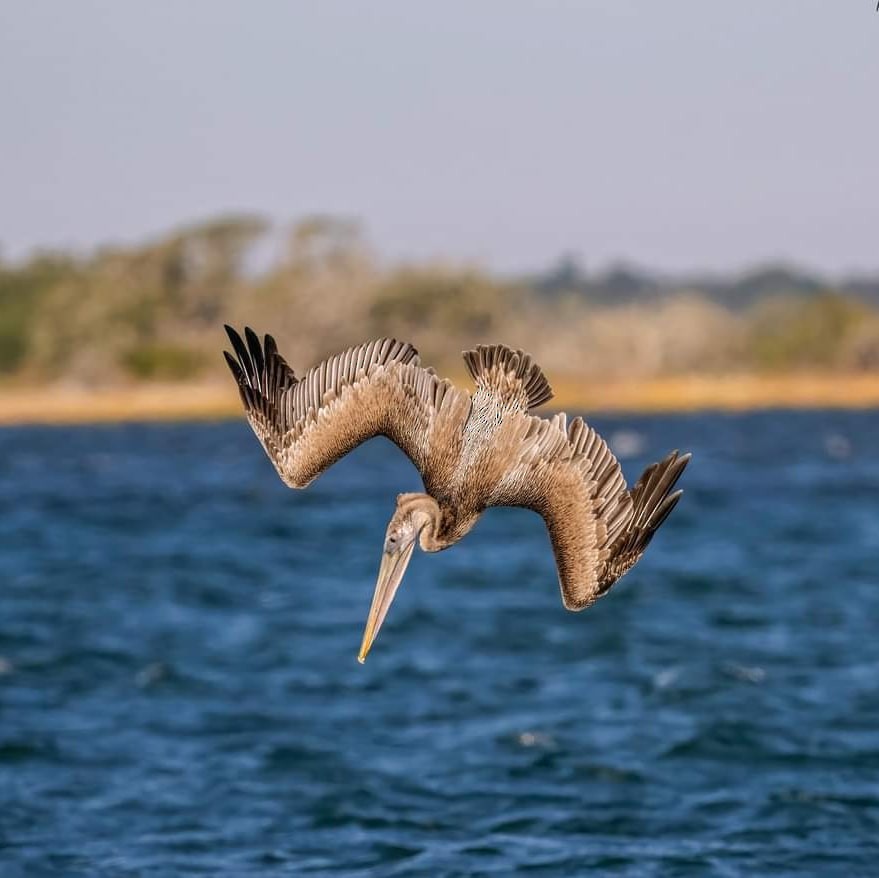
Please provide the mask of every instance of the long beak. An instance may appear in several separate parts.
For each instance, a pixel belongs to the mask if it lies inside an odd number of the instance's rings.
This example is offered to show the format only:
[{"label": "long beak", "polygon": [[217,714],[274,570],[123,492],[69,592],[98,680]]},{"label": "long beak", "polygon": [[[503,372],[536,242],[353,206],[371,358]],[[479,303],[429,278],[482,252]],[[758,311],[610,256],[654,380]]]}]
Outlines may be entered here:
[{"label": "long beak", "polygon": [[394,552],[384,552],[358,658],[359,663],[364,663],[394,598],[412,555],[415,545],[414,541]]}]

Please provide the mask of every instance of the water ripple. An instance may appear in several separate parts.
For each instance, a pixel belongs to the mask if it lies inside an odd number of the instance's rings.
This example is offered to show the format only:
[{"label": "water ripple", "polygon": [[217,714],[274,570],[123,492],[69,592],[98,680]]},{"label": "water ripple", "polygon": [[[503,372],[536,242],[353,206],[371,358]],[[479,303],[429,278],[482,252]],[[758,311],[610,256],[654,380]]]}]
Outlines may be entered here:
[{"label": "water ripple", "polygon": [[602,419],[595,425],[617,439],[629,477],[672,446],[694,449],[684,500],[637,569],[587,614],[563,613],[547,537],[537,516],[521,510],[493,510],[458,549],[415,560],[378,644],[364,668],[355,661],[384,529],[397,491],[416,487],[412,467],[385,442],[364,446],[302,494],[284,490],[244,424],[0,430],[0,873],[12,876],[320,875],[577,875],[587,873],[641,876],[872,875],[879,855],[879,662],[877,564],[879,560],[879,414],[816,413]]}]

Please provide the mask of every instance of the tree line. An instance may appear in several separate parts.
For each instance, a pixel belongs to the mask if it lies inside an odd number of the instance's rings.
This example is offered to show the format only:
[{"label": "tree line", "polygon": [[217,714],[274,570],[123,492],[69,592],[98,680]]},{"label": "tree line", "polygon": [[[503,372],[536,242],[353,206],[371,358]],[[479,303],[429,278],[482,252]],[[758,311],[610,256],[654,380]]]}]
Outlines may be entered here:
[{"label": "tree line", "polygon": [[0,382],[105,385],[144,381],[212,380],[222,374],[223,321],[273,333],[294,367],[300,370],[326,354],[377,335],[394,335],[416,343],[425,362],[460,373],[460,350],[473,344],[500,341],[529,350],[545,368],[558,375],[642,378],[685,374],[810,371],[879,371],[879,276],[832,281],[784,266],[763,267],[734,277],[671,278],[623,265],[590,274],[568,257],[539,275],[504,278],[475,266],[439,262],[387,265],[369,248],[358,224],[333,217],[310,217],[280,231],[258,216],[221,216],[135,245],[98,248],[93,253],[37,252],[18,262],[0,261]]}]

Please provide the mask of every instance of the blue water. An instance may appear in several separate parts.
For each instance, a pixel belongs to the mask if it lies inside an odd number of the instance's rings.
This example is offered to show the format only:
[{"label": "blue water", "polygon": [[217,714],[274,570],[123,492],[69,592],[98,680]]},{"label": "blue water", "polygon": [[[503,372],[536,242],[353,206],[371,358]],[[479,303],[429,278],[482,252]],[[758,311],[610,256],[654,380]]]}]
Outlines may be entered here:
[{"label": "blue water", "polygon": [[538,517],[522,510],[492,510],[462,543],[441,555],[416,557],[366,666],[355,659],[395,493],[418,487],[418,476],[400,453],[380,440],[363,447],[302,493],[284,489],[244,423],[0,430],[0,869],[6,876],[497,875],[876,875],[879,863],[879,413],[834,413],[595,419],[622,450],[627,477],[675,446],[695,453],[682,482],[686,495],[636,568],[589,612],[569,615],[561,607],[547,536]]}]

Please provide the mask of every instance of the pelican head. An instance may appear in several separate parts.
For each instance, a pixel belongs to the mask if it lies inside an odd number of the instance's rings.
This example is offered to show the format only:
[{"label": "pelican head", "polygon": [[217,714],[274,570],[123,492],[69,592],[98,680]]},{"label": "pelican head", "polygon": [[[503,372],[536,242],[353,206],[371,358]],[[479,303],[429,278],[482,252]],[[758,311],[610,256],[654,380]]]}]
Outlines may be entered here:
[{"label": "pelican head", "polygon": [[387,528],[379,572],[358,658],[359,663],[364,663],[401,583],[419,537],[423,550],[431,547],[426,543],[433,535],[439,519],[439,506],[433,498],[425,494],[402,494],[397,497],[396,508]]}]

